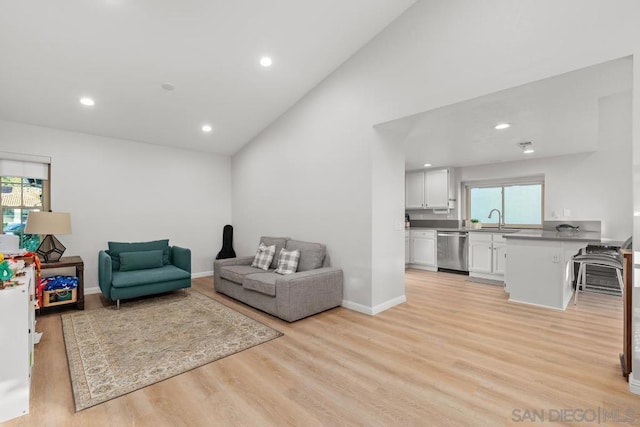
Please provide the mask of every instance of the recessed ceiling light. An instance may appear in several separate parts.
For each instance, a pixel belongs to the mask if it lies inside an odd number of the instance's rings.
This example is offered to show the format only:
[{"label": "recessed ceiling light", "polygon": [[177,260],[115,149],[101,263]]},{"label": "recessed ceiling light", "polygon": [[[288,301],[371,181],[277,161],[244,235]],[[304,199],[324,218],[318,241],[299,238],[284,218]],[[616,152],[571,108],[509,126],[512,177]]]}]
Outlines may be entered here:
[{"label": "recessed ceiling light", "polygon": [[83,105],[86,106],[94,106],[95,104],[94,100],[92,98],[86,97],[82,97],[79,102]]},{"label": "recessed ceiling light", "polygon": [[208,133],[212,131],[213,129],[214,128],[210,125],[205,125],[207,124],[203,125],[201,129],[202,129],[203,132]]},{"label": "recessed ceiling light", "polygon": [[528,148],[523,151],[524,154],[530,154],[535,152],[535,150],[531,148]]},{"label": "recessed ceiling light", "polygon": [[493,127],[497,130],[501,130],[509,128],[511,125],[508,123],[500,123],[494,126],[496,127]]},{"label": "recessed ceiling light", "polygon": [[266,56],[265,56],[261,58],[259,62],[261,66],[266,67],[270,67],[272,64],[272,60],[270,57]]},{"label": "recessed ceiling light", "polygon": [[433,165],[429,163],[425,163],[424,166],[425,167],[430,167]]}]

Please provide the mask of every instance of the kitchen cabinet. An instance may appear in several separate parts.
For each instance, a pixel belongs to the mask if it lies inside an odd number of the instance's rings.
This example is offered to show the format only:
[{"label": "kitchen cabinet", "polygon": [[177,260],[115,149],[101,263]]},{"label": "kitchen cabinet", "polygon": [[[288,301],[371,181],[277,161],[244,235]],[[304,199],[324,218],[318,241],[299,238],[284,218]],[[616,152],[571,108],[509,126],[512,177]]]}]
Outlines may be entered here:
[{"label": "kitchen cabinet", "polygon": [[573,256],[588,243],[584,241],[540,240],[522,239],[510,235],[507,239],[507,245],[509,256],[509,264],[505,276],[505,291],[509,293],[509,300],[563,310],[567,307],[573,294],[573,280],[574,276],[573,263]]},{"label": "kitchen cabinet", "polygon": [[439,169],[435,170],[407,172],[405,178],[405,209],[449,209],[455,207],[455,182],[453,169]]},{"label": "kitchen cabinet", "polygon": [[409,230],[405,230],[405,266],[410,263],[410,253],[411,255],[410,246],[410,232]]},{"label": "kitchen cabinet", "polygon": [[433,271],[437,271],[436,253],[437,255],[437,238],[435,230],[411,230],[410,235],[410,264],[415,267]]},{"label": "kitchen cabinet", "polygon": [[26,275],[14,278],[20,284],[0,290],[0,340],[4,344],[0,356],[0,422],[24,415],[29,412],[29,401],[32,365],[34,360],[35,311],[37,302],[35,295],[34,271],[33,267],[25,267]]},{"label": "kitchen cabinet", "polygon": [[405,175],[405,209],[424,209],[425,180],[424,173],[422,170],[417,172],[410,172]]},{"label": "kitchen cabinet", "polygon": [[506,268],[506,242],[501,233],[481,232],[469,232],[469,273],[471,277],[475,277],[503,281]]}]

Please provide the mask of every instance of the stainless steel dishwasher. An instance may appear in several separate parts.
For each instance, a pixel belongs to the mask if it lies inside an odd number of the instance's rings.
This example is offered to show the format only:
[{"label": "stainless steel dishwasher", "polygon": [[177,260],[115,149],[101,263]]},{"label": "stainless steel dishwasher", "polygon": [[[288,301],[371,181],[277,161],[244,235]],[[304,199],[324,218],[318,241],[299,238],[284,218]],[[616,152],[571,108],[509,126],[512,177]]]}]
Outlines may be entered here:
[{"label": "stainless steel dishwasher", "polygon": [[464,272],[468,272],[468,232],[451,232],[439,231],[437,234],[437,264],[438,268],[460,271]]}]

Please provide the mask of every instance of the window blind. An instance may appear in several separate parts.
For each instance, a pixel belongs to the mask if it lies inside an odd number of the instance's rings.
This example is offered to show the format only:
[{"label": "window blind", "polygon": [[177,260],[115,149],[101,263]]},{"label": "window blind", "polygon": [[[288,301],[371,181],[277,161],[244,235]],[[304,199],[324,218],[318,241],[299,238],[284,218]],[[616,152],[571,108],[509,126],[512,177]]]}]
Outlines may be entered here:
[{"label": "window blind", "polygon": [[10,176],[37,179],[48,180],[49,176],[49,166],[51,162],[50,157],[26,155],[12,153],[0,152],[0,176]]}]

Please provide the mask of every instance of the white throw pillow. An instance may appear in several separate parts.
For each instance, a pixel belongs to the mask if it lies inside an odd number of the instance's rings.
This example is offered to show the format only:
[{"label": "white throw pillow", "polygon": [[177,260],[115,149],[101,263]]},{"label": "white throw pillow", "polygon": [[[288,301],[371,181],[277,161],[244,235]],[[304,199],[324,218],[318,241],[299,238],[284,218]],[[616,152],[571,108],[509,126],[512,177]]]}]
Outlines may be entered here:
[{"label": "white throw pillow", "polygon": [[260,243],[258,250],[251,266],[259,268],[264,270],[268,270],[271,263],[275,254],[275,245],[267,246],[262,243]]},{"label": "white throw pillow", "polygon": [[280,252],[278,260],[278,266],[274,273],[283,274],[281,275],[291,274],[296,272],[300,257],[300,251],[298,250],[288,251],[283,248]]}]

